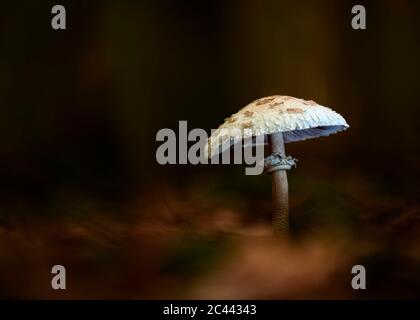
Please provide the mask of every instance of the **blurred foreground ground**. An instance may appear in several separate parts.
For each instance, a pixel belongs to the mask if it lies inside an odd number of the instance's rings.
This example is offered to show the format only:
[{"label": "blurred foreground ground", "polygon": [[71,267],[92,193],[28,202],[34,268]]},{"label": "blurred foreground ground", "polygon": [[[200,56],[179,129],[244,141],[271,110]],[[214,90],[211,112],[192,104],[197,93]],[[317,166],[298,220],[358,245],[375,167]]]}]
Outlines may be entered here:
[{"label": "blurred foreground ground", "polygon": [[[307,182],[301,189],[297,173],[291,180],[292,189],[291,202],[293,236],[290,242],[272,237],[270,226],[270,194],[250,199],[233,198],[229,201],[197,186],[179,190],[162,185],[132,195],[125,203],[117,208],[63,191],[49,206],[57,214],[34,216],[21,213],[34,208],[19,207],[21,214],[3,215],[0,222],[0,298],[117,299],[180,299],[193,298],[204,299],[371,298],[420,298],[420,209],[415,198],[394,199],[355,177],[345,179],[338,177],[334,180],[325,179],[321,182]],[[67,269],[67,291],[55,291],[50,288],[51,266],[62,263]],[[367,270],[367,290],[357,292],[351,289],[351,267],[357,264],[363,264]],[[263,182],[269,183],[267,176]]]}]

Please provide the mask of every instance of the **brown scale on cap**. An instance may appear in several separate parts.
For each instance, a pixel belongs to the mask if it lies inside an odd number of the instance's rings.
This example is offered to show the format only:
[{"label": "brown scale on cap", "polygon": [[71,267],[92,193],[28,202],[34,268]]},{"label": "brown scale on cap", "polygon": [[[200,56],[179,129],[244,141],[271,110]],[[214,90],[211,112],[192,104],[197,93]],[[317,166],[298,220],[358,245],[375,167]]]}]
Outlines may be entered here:
[{"label": "brown scale on cap", "polygon": [[292,99],[296,99],[296,98],[289,96],[284,96],[282,97],[284,101],[291,100]]},{"label": "brown scale on cap", "polygon": [[225,118],[225,120],[227,123],[231,123],[236,121],[236,118],[232,117],[227,117],[229,118]]},{"label": "brown scale on cap", "polygon": [[254,114],[254,112],[248,110],[244,112],[244,115],[247,117],[252,117]]},{"label": "brown scale on cap", "polygon": [[274,97],[269,97],[267,98],[263,98],[256,100],[256,105],[258,106],[266,104],[274,100],[276,98]]},{"label": "brown scale on cap", "polygon": [[300,108],[288,108],[285,110],[289,113],[304,113],[304,110]]},{"label": "brown scale on cap", "polygon": [[273,109],[280,105],[284,104],[284,102],[273,102],[275,103],[271,103],[269,109]]},{"label": "brown scale on cap", "polygon": [[247,121],[249,122],[243,123],[242,127],[243,125],[243,128],[249,128],[253,126],[253,123],[251,121]]},{"label": "brown scale on cap", "polygon": [[304,100],[303,102],[304,104],[310,106],[314,106],[318,104],[314,101],[312,100],[311,100]]}]

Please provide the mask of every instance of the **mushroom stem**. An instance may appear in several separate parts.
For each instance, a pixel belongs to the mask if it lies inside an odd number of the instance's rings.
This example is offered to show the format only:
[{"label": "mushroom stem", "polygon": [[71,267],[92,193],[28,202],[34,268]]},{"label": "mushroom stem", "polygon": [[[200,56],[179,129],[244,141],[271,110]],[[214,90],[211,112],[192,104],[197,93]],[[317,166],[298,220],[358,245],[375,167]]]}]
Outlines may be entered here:
[{"label": "mushroom stem", "polygon": [[[272,218],[274,231],[279,234],[285,235],[289,235],[289,219],[288,196],[288,188],[287,171],[283,169],[271,171],[272,189],[272,207],[273,214]],[[270,135],[269,138],[270,147],[272,152],[280,154],[282,157],[286,157],[283,136],[283,132],[278,132]]]}]

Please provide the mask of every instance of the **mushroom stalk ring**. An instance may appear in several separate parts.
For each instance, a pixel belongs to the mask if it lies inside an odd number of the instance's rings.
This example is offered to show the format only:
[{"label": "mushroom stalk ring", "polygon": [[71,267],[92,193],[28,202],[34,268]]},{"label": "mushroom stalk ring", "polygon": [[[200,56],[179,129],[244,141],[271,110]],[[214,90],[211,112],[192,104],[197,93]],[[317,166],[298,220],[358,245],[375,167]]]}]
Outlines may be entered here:
[{"label": "mushroom stalk ring", "polygon": [[276,171],[281,170],[289,170],[293,167],[297,166],[298,159],[293,158],[290,156],[283,156],[279,153],[278,152],[274,152],[269,156],[267,156],[264,160],[264,171],[268,174],[270,174]]}]

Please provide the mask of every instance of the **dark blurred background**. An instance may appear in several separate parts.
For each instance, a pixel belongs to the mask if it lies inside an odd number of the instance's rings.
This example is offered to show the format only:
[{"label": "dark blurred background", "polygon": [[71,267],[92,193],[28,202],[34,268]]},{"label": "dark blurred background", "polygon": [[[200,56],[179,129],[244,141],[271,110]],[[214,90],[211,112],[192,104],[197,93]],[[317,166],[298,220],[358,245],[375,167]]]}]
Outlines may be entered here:
[{"label": "dark blurred background", "polygon": [[[416,1],[394,0],[369,2],[333,1],[77,1],[4,1],[0,8],[0,296],[15,298],[124,298],[199,297],[233,298],[356,297],[349,286],[351,265],[363,263],[375,271],[367,297],[417,297],[420,293],[420,257],[416,249],[420,245],[419,160],[419,122],[418,91],[420,46],[418,36],[420,12]],[[189,128],[217,128],[225,118],[255,99],[276,93],[314,100],[344,115],[351,129],[333,136],[286,145],[286,152],[300,160],[298,167],[289,173],[292,230],[296,243],[277,250],[269,235],[271,187],[268,176],[245,176],[243,165],[207,166],[178,165],[161,166],[155,162],[156,134],[160,128],[178,129],[178,121],[187,119]],[[61,263],[73,271],[73,290],[57,293],[49,288],[51,265]],[[239,252],[253,261],[242,277],[259,279],[246,286],[241,279],[225,288],[225,279],[235,272],[224,265]],[[51,7],[56,4],[63,4],[67,11],[67,30],[51,30]],[[362,3],[367,9],[367,30],[351,29],[351,7]],[[296,270],[288,287],[280,276],[279,287],[269,285],[282,269]],[[284,253],[294,257],[285,268]],[[314,270],[299,269],[310,261]],[[312,246],[321,253],[312,255]]]}]

